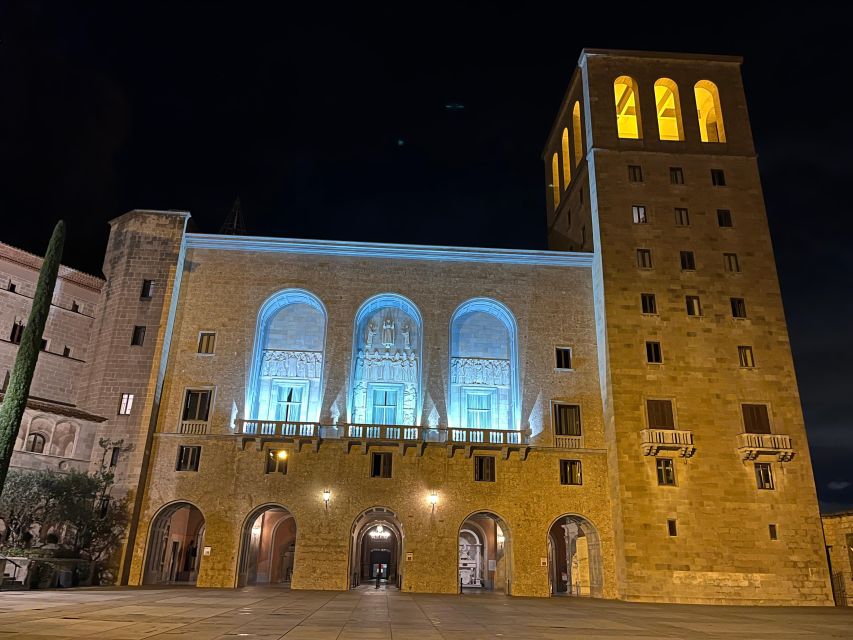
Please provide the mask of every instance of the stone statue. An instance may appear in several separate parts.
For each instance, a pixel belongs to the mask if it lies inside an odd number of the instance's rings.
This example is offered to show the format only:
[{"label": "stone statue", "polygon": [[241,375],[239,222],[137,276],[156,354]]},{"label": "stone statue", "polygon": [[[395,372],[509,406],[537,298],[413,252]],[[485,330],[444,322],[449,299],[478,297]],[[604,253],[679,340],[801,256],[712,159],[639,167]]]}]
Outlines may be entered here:
[{"label": "stone statue", "polygon": [[377,330],[375,325],[373,322],[369,322],[367,329],[367,335],[366,344],[367,348],[373,348],[373,339],[376,334]]},{"label": "stone statue", "polygon": [[385,348],[389,349],[394,346],[394,322],[389,316],[383,321],[382,339],[382,343]]},{"label": "stone statue", "polygon": [[401,330],[401,333],[403,337],[404,343],[404,349],[408,350],[411,349],[410,334],[410,328],[408,324],[404,324]]}]

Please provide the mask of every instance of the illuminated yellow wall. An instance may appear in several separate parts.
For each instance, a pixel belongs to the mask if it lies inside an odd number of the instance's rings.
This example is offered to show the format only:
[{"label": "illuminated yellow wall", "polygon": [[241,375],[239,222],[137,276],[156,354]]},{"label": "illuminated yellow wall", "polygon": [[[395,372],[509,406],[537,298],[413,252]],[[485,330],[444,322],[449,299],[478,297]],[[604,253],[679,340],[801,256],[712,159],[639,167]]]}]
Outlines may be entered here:
[{"label": "illuminated yellow wall", "polygon": [[574,161],[576,167],[580,162],[583,155],[583,147],[582,132],[580,108],[579,102],[575,101],[573,108],[573,125],[574,147]]},{"label": "illuminated yellow wall", "polygon": [[725,131],[717,86],[708,80],[700,80],[694,87],[701,139],[704,142],[726,142]]},{"label": "illuminated yellow wall", "polygon": [[654,86],[657,120],[660,140],[679,141],[684,140],[680,100],[677,86],[675,82],[667,78],[661,78],[656,81]]},{"label": "illuminated yellow wall", "polygon": [[562,135],[562,154],[564,189],[568,188],[571,178],[571,166],[569,154],[569,133],[567,128],[564,128]]},{"label": "illuminated yellow wall", "polygon": [[630,76],[620,76],[614,82],[614,89],[618,138],[637,139],[641,138],[640,116],[637,97],[636,84]]},{"label": "illuminated yellow wall", "polygon": [[560,190],[559,167],[559,161],[558,154],[554,152],[552,159],[552,189],[554,210],[558,207],[560,200]]}]

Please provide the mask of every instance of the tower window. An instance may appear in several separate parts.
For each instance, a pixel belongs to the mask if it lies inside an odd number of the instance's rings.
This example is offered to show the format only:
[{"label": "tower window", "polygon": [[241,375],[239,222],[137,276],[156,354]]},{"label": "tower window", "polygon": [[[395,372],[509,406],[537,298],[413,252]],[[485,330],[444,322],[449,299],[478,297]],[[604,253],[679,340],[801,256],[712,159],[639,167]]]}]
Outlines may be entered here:
[{"label": "tower window", "polygon": [[688,316],[702,316],[702,311],[700,299],[698,296],[686,296],[686,310]]},{"label": "tower window", "polygon": [[154,287],[154,281],[146,279],[143,282],[140,297],[142,299],[151,299],[153,295]]},{"label": "tower window", "polygon": [[561,485],[582,485],[582,470],[581,461],[577,460],[560,460],[560,481]]},{"label": "tower window", "polygon": [[71,307],[70,310],[74,313],[79,313],[80,311],[80,307],[77,301],[72,301]]},{"label": "tower window", "polygon": [[131,342],[131,346],[142,346],[144,343],[146,328],[145,326],[135,326],[133,330]]},{"label": "tower window", "polygon": [[43,351],[48,351],[48,344],[49,344],[47,339],[42,338],[40,344],[40,350]]},{"label": "tower window", "polygon": [[740,272],[739,260],[737,254],[733,253],[723,253],[725,271],[735,273]]},{"label": "tower window", "polygon": [[646,210],[645,206],[639,205],[632,205],[632,216],[634,224],[645,224],[648,222],[646,214]]},{"label": "tower window", "polygon": [[628,165],[628,174],[629,182],[638,183],[643,183],[643,176],[642,167],[639,165]]},{"label": "tower window", "polygon": [[568,347],[558,347],[555,349],[556,363],[556,368],[562,370],[572,370],[572,350]]},{"label": "tower window", "polygon": [[563,129],[561,144],[562,157],[563,173],[563,188],[567,189],[570,183],[571,177],[571,162],[569,154],[569,132],[567,127]]},{"label": "tower window", "polygon": [[560,202],[560,188],[559,165],[559,158],[557,153],[554,153],[552,157],[552,182],[551,186],[552,188],[553,207],[556,212]]},{"label": "tower window", "polygon": [[71,348],[67,346],[64,346],[63,349],[63,354],[62,352],[63,357],[71,357]]},{"label": "tower window", "polygon": [[675,82],[667,78],[662,78],[655,81],[654,89],[659,135],[661,141],[679,141],[684,139],[680,104],[678,88]]},{"label": "tower window", "polygon": [[778,532],[777,525],[775,524],[769,524],[769,534],[770,540],[774,541],[778,540]]},{"label": "tower window", "polygon": [[371,470],[370,477],[375,478],[392,478],[392,454],[389,452],[375,452],[371,454]]},{"label": "tower window", "polygon": [[652,269],[652,257],[650,249],[637,249],[637,264],[640,269]]},{"label": "tower window", "polygon": [[670,183],[676,185],[682,185],[685,183],[683,169],[680,167],[670,167],[669,171],[670,177]]},{"label": "tower window", "polygon": [[207,422],[209,415],[210,403],[212,391],[208,389],[206,390],[194,390],[190,389],[186,391],[184,406],[182,416],[182,421],[200,421]]},{"label": "tower window", "polygon": [[726,186],[726,180],[724,171],[721,169],[712,169],[711,174],[712,186]]},{"label": "tower window", "polygon": [[680,262],[682,271],[695,271],[696,267],[695,262],[695,256],[693,251],[680,251]]},{"label": "tower window", "polygon": [[574,405],[555,402],[553,406],[554,418],[554,427],[555,435],[562,436],[582,436],[582,430],[580,408],[578,405]]},{"label": "tower window", "polygon": [[690,223],[688,209],[686,208],[675,208],[675,221],[676,225],[681,226],[689,226]]},{"label": "tower window", "polygon": [[662,352],[660,343],[656,341],[647,341],[646,346],[647,362],[650,363],[658,364],[662,363]]},{"label": "tower window", "polygon": [[20,344],[24,330],[25,326],[20,322],[16,322],[12,326],[12,328],[9,341],[15,344]]},{"label": "tower window", "polygon": [[733,318],[746,318],[747,316],[745,305],[745,300],[742,298],[731,298],[730,300]]},{"label": "tower window", "polygon": [[495,482],[495,458],[492,456],[478,456],[474,456],[474,480],[478,482]]},{"label": "tower window", "polygon": [[134,398],[134,394],[125,393],[121,395],[120,405],[118,412],[119,415],[130,415],[132,409]]},{"label": "tower window", "polygon": [[755,363],[753,351],[751,346],[738,346],[739,363],[742,368],[755,368]]},{"label": "tower window", "polygon": [[17,289],[17,285],[13,281],[9,280],[8,284],[7,289],[10,292],[15,293]]},{"label": "tower window", "polygon": [[672,537],[677,536],[677,524],[675,519],[667,519],[667,525],[668,535]]},{"label": "tower window", "polygon": [[651,293],[641,293],[641,303],[642,313],[646,314],[655,315],[657,314],[656,299],[655,294]]},{"label": "tower window", "polygon": [[744,429],[746,433],[763,434],[770,434],[771,430],[767,405],[761,404],[743,404],[742,409],[744,424]]},{"label": "tower window", "polygon": [[755,463],[755,477],[756,475],[757,488],[763,490],[770,490],[774,489],[774,483],[771,464],[769,463]]},{"label": "tower window", "polygon": [[215,332],[201,332],[199,336],[198,349],[198,354],[213,354],[215,346]]},{"label": "tower window", "polygon": [[672,400],[651,399],[646,400],[648,423],[650,429],[667,429],[671,430],[675,428]]},{"label": "tower window", "polygon": [[112,447],[109,465],[109,469],[113,469],[117,467],[121,453],[121,447]]},{"label": "tower window", "polygon": [[727,209],[718,209],[717,212],[718,226],[722,228],[728,228],[733,226],[733,221],[731,211]]},{"label": "tower window", "polygon": [[614,94],[618,137],[628,139],[641,139],[640,115],[636,90],[636,84],[633,79],[628,76],[621,76],[614,81]]},{"label": "tower window", "polygon": [[572,118],[573,122],[574,159],[575,167],[579,164],[583,156],[582,124],[581,119],[581,114],[579,102],[575,101],[573,109],[573,114]]},{"label": "tower window", "polygon": [[201,446],[179,446],[176,464],[176,471],[190,471],[197,472],[199,468]]},{"label": "tower window", "polygon": [[36,453],[43,453],[46,441],[45,436],[35,433],[28,436],[25,446],[25,451]]},{"label": "tower window", "polygon": [[268,450],[267,455],[265,469],[266,474],[278,473],[283,475],[287,474],[288,454],[287,450],[282,449],[280,450]]},{"label": "tower window", "polygon": [[671,458],[658,458],[656,461],[656,468],[658,485],[663,486],[676,486],[674,462]]},{"label": "tower window", "polygon": [[701,138],[702,142],[725,143],[726,138],[718,89],[714,83],[707,80],[701,80],[695,84],[694,89]]}]

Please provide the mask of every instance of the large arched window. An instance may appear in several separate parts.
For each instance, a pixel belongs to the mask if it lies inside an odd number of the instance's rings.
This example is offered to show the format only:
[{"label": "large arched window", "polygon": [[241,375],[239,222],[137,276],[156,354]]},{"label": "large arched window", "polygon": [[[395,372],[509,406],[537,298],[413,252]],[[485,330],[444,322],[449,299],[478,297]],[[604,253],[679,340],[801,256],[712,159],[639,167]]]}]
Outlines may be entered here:
[{"label": "large arched window", "polygon": [[559,164],[559,158],[557,153],[554,153],[552,157],[552,186],[553,206],[556,211],[560,201],[560,187]]},{"label": "large arched window", "polygon": [[452,316],[450,327],[450,427],[520,430],[520,411],[517,357],[517,329],[514,317],[507,307],[493,299],[477,298],[463,303]]},{"label": "large arched window", "polygon": [[680,141],[684,140],[681,110],[678,88],[675,82],[667,78],[660,78],[655,83],[654,88],[658,128],[660,140],[673,141]]},{"label": "large arched window", "polygon": [[562,148],[563,180],[563,188],[567,189],[571,180],[571,162],[569,152],[569,132],[567,127],[563,129],[561,144]]},{"label": "large arched window", "polygon": [[642,138],[642,134],[638,96],[635,82],[630,76],[620,76],[614,82],[614,93],[618,138],[637,139]]},{"label": "large arched window", "polygon": [[412,302],[401,295],[386,293],[369,298],[359,309],[354,322],[353,361],[349,410],[350,422],[359,424],[420,425],[422,407],[421,386],[422,360],[422,320],[420,312]]},{"label": "large arched window", "polygon": [[304,290],[288,289],[275,294],[263,304],[258,314],[249,391],[247,395],[247,410],[249,419],[297,422],[318,422],[322,399],[322,384],[327,316],[324,305],[316,296]]},{"label": "large arched window", "polygon": [[699,124],[701,140],[705,142],[717,142],[722,143],[726,142],[726,137],[718,89],[712,81],[702,80],[695,84],[694,88]]},{"label": "large arched window", "polygon": [[580,163],[583,156],[583,136],[580,106],[579,101],[575,101],[572,114],[573,126],[574,152],[574,162],[576,167]]}]

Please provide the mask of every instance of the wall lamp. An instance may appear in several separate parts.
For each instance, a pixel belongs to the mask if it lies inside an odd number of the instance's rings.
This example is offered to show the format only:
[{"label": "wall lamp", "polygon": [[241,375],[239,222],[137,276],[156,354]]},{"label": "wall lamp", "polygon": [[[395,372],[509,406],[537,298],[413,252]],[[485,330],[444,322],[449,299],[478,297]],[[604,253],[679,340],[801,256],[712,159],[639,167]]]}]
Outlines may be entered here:
[{"label": "wall lamp", "polygon": [[324,489],[322,495],[326,508],[328,508],[328,506],[330,499],[331,495],[331,491],[328,489]]},{"label": "wall lamp", "polygon": [[438,500],[438,495],[436,491],[432,491],[430,494],[428,499],[430,504],[431,504],[432,510],[434,513]]}]

